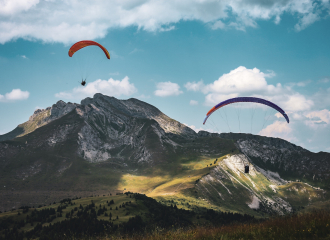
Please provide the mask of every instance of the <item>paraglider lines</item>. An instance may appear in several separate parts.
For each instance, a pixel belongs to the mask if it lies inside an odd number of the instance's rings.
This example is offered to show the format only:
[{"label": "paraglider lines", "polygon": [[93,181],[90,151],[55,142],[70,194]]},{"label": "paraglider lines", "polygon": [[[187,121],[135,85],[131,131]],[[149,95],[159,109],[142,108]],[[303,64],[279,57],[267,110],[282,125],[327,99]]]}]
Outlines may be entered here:
[{"label": "paraglider lines", "polygon": [[221,111],[221,110],[216,112],[218,112],[217,115],[218,113],[226,124],[229,130],[229,132],[231,132],[227,119],[226,117],[226,119],[222,116]]}]

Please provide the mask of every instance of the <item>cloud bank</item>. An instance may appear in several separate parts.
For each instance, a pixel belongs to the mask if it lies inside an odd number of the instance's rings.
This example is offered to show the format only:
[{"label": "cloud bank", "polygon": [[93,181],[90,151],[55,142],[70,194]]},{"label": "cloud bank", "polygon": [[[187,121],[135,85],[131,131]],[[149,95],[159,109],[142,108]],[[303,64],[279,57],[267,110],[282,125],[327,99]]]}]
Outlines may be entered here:
[{"label": "cloud bank", "polygon": [[269,84],[267,83],[266,78],[270,78],[276,76],[272,70],[265,73],[256,68],[248,69],[244,66],[240,66],[226,74],[224,74],[212,83],[204,85],[203,81],[186,83],[185,86],[188,91],[200,91],[206,95],[205,100],[205,105],[209,106],[213,106],[226,99],[243,96],[259,97],[276,103],[287,111],[291,112],[309,110],[314,104],[313,99],[308,99],[301,94],[293,90],[293,88],[288,86],[283,86],[279,83],[275,85]]},{"label": "cloud bank", "polygon": [[232,28],[245,31],[247,27],[258,27],[257,21],[262,20],[272,21],[276,24],[280,24],[281,16],[285,14],[290,14],[296,19],[296,23],[293,27],[296,31],[300,31],[329,14],[330,4],[326,1],[300,0],[271,0],[267,1],[261,0],[224,0],[220,1],[212,0],[182,0],[178,1],[172,0],[161,0],[157,1],[147,0],[110,0],[106,1],[70,0],[0,0],[0,44],[19,38],[31,40],[36,39],[46,42],[61,42],[67,44],[83,39],[93,39],[105,37],[109,29],[135,26],[139,29],[153,32],[158,31],[169,31],[175,29],[175,24],[181,21],[189,21],[193,20],[200,21],[209,25],[211,29],[221,29]]},{"label": "cloud bank", "polygon": [[[273,71],[263,72],[256,68],[248,69],[243,65],[227,73],[224,74],[212,82],[207,84],[202,80],[198,82],[188,82],[184,85],[187,91],[199,92],[205,95],[204,106],[212,107],[220,102],[230,98],[248,96],[262,98],[273,102],[282,108],[288,115],[290,119],[289,125],[280,113],[276,113],[272,118],[271,123],[265,126],[258,134],[263,136],[281,138],[312,150],[319,151],[320,149],[327,150],[330,133],[330,88],[321,88],[315,93],[308,96],[300,93],[297,90],[308,87],[312,82],[311,80],[302,81],[297,83],[290,83],[283,85],[279,83],[275,84],[270,84],[266,81],[276,75]],[[254,108],[260,108],[264,106],[259,104],[255,104]],[[323,84],[328,82],[323,80],[318,84]],[[252,106],[247,103],[247,107]],[[241,108],[245,107],[242,103]],[[232,117],[232,120],[237,116]]]}]

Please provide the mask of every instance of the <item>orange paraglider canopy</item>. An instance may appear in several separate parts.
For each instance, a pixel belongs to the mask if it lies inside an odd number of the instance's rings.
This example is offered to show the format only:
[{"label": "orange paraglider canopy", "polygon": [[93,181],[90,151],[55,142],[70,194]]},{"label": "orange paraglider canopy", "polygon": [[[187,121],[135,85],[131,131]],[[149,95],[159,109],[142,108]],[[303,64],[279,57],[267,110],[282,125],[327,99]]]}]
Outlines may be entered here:
[{"label": "orange paraglider canopy", "polygon": [[84,41],[80,41],[72,45],[70,49],[69,50],[68,54],[71,58],[75,52],[83,48],[88,46],[92,46],[92,45],[100,47],[103,51],[108,59],[110,59],[110,55],[106,48],[105,48],[101,45],[98,43],[94,41],[86,40],[82,40]]}]

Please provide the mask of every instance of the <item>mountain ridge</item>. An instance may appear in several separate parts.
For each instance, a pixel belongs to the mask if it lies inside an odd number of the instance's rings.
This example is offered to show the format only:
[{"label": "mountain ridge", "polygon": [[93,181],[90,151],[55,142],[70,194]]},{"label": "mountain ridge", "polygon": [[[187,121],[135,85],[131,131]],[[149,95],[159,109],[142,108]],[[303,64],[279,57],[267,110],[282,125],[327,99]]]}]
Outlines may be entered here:
[{"label": "mountain ridge", "polygon": [[[16,138],[1,140],[14,134],[0,136],[0,167],[1,171],[0,184],[5,186],[0,192],[0,197],[6,200],[1,207],[7,210],[13,200],[16,204],[41,203],[48,201],[57,193],[59,198],[67,192],[81,194],[116,192],[126,189],[135,192],[142,192],[166,203],[170,200],[178,202],[178,206],[184,208],[188,205],[179,203],[188,201],[190,206],[212,208],[223,211],[233,211],[260,216],[272,214],[285,214],[318,201],[327,201],[327,192],[319,188],[329,187],[329,153],[314,153],[281,139],[258,136],[248,134],[196,132],[183,124],[167,116],[154,106],[136,99],[121,100],[96,93],[93,98],[82,99],[81,104],[60,101],[48,108],[35,111],[28,121],[20,125],[24,130]],[[252,173],[244,175],[244,166],[248,162]],[[30,197],[32,191],[41,191]],[[298,189],[297,196],[291,194]],[[22,201],[17,202],[16,194]]]}]

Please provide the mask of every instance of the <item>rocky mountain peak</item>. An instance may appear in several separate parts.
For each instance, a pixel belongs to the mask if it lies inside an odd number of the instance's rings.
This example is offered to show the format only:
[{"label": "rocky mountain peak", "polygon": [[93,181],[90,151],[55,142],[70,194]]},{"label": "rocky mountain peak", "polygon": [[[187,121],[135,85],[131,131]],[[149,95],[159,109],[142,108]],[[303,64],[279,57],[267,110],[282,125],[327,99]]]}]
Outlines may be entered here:
[{"label": "rocky mountain peak", "polygon": [[63,102],[65,101],[59,100],[57,103],[52,105],[51,109],[51,113],[49,117],[50,118],[46,120],[48,121],[52,121],[70,112],[75,108],[76,108],[77,104],[69,102],[67,103]]},{"label": "rocky mountain peak", "polygon": [[38,116],[39,116],[44,113],[48,111],[49,109],[50,111],[50,107],[49,107],[45,109],[36,109],[33,114],[33,115],[30,116],[28,121],[33,121],[33,119],[34,119]]},{"label": "rocky mountain peak", "polygon": [[[107,96],[100,93],[96,93],[93,98],[86,98],[81,101],[81,105],[85,106],[92,105],[93,109],[98,108],[103,110],[101,111],[112,113],[112,115],[121,115],[120,119],[130,117],[144,119],[152,119],[156,121],[166,133],[171,133],[184,135],[191,138],[197,137],[197,134],[193,130],[188,127],[169,117],[163,113],[157,108],[147,103],[137,99],[133,98],[126,100],[119,100],[113,97]],[[82,111],[79,111],[80,116]]]}]

